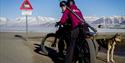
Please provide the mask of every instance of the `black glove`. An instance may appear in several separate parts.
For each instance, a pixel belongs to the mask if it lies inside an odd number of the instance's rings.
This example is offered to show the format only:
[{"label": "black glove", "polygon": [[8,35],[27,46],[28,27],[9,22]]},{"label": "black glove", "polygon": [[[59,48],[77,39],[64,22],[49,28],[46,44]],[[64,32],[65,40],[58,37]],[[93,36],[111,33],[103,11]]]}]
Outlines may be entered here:
[{"label": "black glove", "polygon": [[60,24],[60,22],[56,22],[55,27],[58,27]]}]

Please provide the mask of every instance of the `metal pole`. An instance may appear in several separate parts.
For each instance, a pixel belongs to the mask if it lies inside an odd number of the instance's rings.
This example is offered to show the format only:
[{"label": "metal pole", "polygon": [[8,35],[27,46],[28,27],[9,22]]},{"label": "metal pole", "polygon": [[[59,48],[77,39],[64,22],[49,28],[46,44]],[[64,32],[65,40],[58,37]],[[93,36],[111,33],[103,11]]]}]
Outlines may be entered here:
[{"label": "metal pole", "polygon": [[28,41],[28,16],[26,14],[26,41]]}]

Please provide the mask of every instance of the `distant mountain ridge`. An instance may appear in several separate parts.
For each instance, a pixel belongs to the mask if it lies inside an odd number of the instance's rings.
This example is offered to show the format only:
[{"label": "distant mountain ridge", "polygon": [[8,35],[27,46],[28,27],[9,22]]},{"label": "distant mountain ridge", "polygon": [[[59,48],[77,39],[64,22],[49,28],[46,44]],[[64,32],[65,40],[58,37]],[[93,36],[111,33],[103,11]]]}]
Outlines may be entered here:
[{"label": "distant mountain ridge", "polygon": [[[29,30],[34,31],[38,31],[38,30],[42,31],[46,31],[51,30],[49,31],[53,30],[56,30],[55,25],[55,23],[59,21],[59,19],[54,18],[50,17],[46,17],[39,16],[35,17],[28,17],[28,24]],[[100,25],[105,25],[103,24],[110,25],[115,25],[113,24],[121,25],[125,25],[125,16],[119,16],[105,17],[100,17],[86,16],[88,17],[84,17],[86,21],[87,22],[91,25],[94,26],[92,25],[97,25],[95,26]],[[9,18],[1,17],[0,18],[0,31],[3,30],[1,31],[6,30],[6,31],[11,30],[23,30],[24,31],[25,30],[26,22],[26,17],[19,17],[13,20],[7,19]]]},{"label": "distant mountain ridge", "polygon": [[111,25],[116,24],[124,24],[125,20],[125,16],[114,16],[110,17],[103,17],[94,21],[92,24],[109,24]]},{"label": "distant mountain ridge", "polygon": [[[86,21],[87,22],[91,24],[105,24],[103,23],[108,24],[124,24],[125,18],[125,16],[119,16],[105,17],[98,17],[90,16],[86,16],[88,17],[84,17]],[[41,24],[49,22],[57,22],[60,20],[55,18],[50,17],[46,17],[38,16],[36,17],[28,17],[28,22],[30,25],[34,25]],[[10,20],[10,24],[14,23],[16,24],[20,24],[21,26],[22,22],[24,24],[26,20],[25,19],[27,18],[23,17],[19,17],[12,21],[9,19],[4,17],[0,17],[0,25],[2,25],[8,22],[8,24]],[[11,22],[12,22],[13,23],[11,23]]]}]

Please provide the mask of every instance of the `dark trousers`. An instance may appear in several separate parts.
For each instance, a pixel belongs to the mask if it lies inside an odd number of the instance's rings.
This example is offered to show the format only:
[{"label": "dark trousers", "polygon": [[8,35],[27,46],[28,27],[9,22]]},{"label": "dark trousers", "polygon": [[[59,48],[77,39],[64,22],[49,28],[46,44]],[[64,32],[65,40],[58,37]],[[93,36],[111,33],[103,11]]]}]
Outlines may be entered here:
[{"label": "dark trousers", "polygon": [[69,46],[70,39],[70,35],[71,35],[70,31],[66,31],[68,32],[62,32],[64,33],[60,36],[59,40],[60,38],[58,45],[59,52],[59,56],[64,58],[64,53],[62,52],[66,49],[64,48]]},{"label": "dark trousers", "polygon": [[65,59],[65,63],[73,63],[74,59],[75,52],[76,50],[75,49],[78,37],[79,33],[79,28],[78,27],[76,28],[75,29],[71,31],[71,35],[68,37],[70,37],[69,41],[70,39],[69,46],[67,49],[67,51]]}]

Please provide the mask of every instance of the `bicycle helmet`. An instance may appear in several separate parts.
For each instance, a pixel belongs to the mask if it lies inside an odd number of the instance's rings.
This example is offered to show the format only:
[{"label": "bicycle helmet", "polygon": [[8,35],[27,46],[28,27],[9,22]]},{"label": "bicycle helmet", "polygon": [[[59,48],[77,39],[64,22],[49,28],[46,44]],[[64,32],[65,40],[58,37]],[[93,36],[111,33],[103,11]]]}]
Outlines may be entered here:
[{"label": "bicycle helmet", "polygon": [[61,1],[60,3],[60,7],[65,6],[67,2],[65,1]]}]

